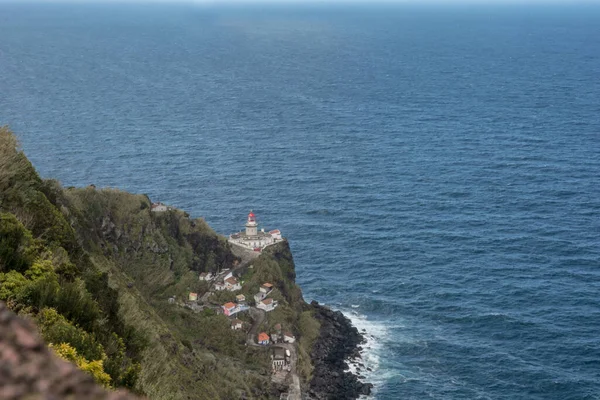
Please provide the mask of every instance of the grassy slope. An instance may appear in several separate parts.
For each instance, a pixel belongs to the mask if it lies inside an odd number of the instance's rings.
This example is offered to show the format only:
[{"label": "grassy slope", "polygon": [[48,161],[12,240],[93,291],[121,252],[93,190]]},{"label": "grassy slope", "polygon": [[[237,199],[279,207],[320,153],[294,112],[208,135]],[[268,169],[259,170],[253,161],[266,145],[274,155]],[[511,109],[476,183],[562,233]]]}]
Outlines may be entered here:
[{"label": "grassy slope", "polygon": [[[223,399],[240,398],[242,394],[249,398],[278,398],[278,391],[270,382],[270,363],[267,351],[244,347],[245,335],[231,330],[227,318],[212,312],[195,313],[188,309],[166,302],[173,295],[181,302],[191,290],[202,293],[207,289],[206,283],[198,282],[198,273],[232,267],[237,261],[225,239],[215,234],[203,220],[191,220],[184,212],[176,210],[163,213],[151,213],[148,196],[131,194],[112,189],[72,188],[63,189],[56,181],[42,181],[24,155],[15,148],[14,136],[6,129],[0,128],[0,192],[0,211],[21,222],[36,243],[43,243],[35,257],[51,254],[55,273],[62,285],[76,279],[82,279],[101,311],[93,326],[101,326],[99,332],[117,332],[125,341],[128,356],[142,363],[136,387],[152,399]],[[271,296],[280,301],[280,307],[268,315],[263,328],[267,330],[278,322],[299,337],[299,372],[308,381],[312,368],[308,354],[319,328],[294,281],[295,276],[293,260],[288,246],[285,242],[267,249],[254,263],[254,268],[245,271],[243,292],[250,298],[265,280],[274,283],[276,288]],[[0,275],[12,268],[0,259]],[[22,304],[28,312],[36,312],[29,301]],[[108,273],[109,280],[102,278],[102,272]],[[81,296],[90,296],[84,287]],[[29,267],[33,259],[24,264],[23,268]]]},{"label": "grassy slope", "polygon": [[244,346],[245,335],[231,330],[226,317],[212,314],[199,314],[166,301],[172,295],[180,300],[185,299],[190,291],[202,292],[207,286],[198,281],[198,272],[229,267],[236,261],[224,239],[218,236],[201,220],[191,221],[184,212],[176,210],[163,213],[151,213],[148,197],[109,190],[81,189],[67,189],[60,200],[86,250],[90,253],[95,264],[109,273],[111,285],[119,289],[121,307],[124,319],[147,334],[150,344],[142,361],[141,387],[150,398],[173,399],[196,398],[219,399],[238,398],[243,391],[248,397],[269,398],[271,393],[267,355],[262,353],[247,352]]}]

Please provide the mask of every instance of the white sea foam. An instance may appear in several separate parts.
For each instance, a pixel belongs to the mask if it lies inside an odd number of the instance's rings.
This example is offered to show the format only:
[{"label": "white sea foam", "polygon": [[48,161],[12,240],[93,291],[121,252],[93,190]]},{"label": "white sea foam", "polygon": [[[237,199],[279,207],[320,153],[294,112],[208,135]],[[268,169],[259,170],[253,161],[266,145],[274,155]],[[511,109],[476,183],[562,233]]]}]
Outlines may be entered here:
[{"label": "white sea foam", "polygon": [[[361,399],[374,399],[379,386],[384,382],[386,378],[380,371],[380,359],[385,345],[385,341],[388,336],[388,327],[383,323],[370,320],[364,315],[358,313],[355,309],[349,310],[345,310],[341,309],[342,313],[346,316],[365,338],[366,342],[362,344],[361,358],[347,360],[350,372],[365,379],[358,379],[363,382],[369,382],[374,385],[371,396],[361,396]],[[355,308],[353,304],[351,308]]]}]

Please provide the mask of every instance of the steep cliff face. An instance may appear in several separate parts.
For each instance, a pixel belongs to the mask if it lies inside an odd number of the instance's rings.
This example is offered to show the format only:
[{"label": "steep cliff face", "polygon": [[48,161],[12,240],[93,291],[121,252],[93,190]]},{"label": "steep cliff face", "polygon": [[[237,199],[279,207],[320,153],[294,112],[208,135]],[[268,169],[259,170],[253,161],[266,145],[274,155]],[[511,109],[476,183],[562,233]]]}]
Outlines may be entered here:
[{"label": "steep cliff face", "polygon": [[314,316],[321,325],[319,336],[311,350],[311,355],[314,365],[314,375],[310,383],[310,393],[312,397],[319,400],[332,399],[354,399],[362,395],[369,395],[373,384],[360,382],[357,376],[347,371],[348,367],[346,360],[360,357],[359,346],[364,342],[364,338],[345,316],[340,312],[333,311],[312,301],[311,306],[314,311]]}]

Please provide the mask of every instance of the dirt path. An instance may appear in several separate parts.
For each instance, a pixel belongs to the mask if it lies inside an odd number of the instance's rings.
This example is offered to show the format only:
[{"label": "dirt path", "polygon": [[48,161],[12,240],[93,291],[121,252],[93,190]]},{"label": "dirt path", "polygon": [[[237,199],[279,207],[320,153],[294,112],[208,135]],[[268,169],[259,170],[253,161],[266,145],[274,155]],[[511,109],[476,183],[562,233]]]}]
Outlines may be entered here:
[{"label": "dirt path", "polygon": [[263,323],[266,315],[266,312],[255,307],[249,307],[249,313],[253,321],[253,323],[247,335],[247,344],[250,346],[257,346],[264,347],[261,345],[257,344],[256,338],[258,331],[259,326]]}]

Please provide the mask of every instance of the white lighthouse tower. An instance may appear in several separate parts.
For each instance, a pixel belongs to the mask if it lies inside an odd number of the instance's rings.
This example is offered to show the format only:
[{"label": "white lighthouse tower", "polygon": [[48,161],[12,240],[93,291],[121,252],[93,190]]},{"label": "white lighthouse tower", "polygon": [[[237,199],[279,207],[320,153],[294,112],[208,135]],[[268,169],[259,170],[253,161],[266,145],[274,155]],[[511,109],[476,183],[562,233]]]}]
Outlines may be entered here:
[{"label": "white lighthouse tower", "polygon": [[257,230],[257,224],[255,214],[251,211],[249,212],[247,221],[245,225],[246,231],[245,230],[246,236],[251,237],[249,236],[255,237],[258,235]]}]

